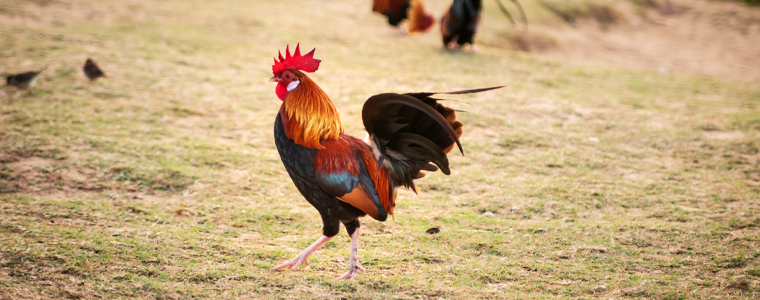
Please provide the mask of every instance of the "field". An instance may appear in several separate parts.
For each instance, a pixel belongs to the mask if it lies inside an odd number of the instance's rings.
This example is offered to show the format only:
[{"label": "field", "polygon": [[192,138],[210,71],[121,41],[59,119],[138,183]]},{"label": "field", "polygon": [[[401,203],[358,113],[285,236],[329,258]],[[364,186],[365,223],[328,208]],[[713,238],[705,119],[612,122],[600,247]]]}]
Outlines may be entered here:
[{"label": "field", "polygon": [[[634,42],[670,38],[653,29],[692,19],[699,7],[668,14],[661,1],[571,1],[563,11],[549,9],[558,1],[523,1],[533,34],[528,36],[511,26],[492,1],[487,1],[476,53],[443,51],[437,25],[430,33],[402,38],[381,16],[370,13],[370,1],[326,0],[322,1],[72,0],[0,1],[0,72],[15,73],[48,66],[33,89],[0,89],[0,299],[236,299],[240,298],[449,299],[581,299],[585,298],[716,299],[756,299],[760,297],[760,84],[760,58],[757,53],[760,8],[732,2],[700,1],[700,5],[736,11],[728,27],[704,17],[693,44],[675,44],[700,60],[688,61],[681,54],[652,46],[635,55],[593,43],[617,40],[630,34]],[[448,104],[462,110],[464,155],[450,155],[452,175],[432,174],[419,181],[420,193],[400,192],[395,219],[383,223],[363,218],[359,255],[366,270],[354,282],[334,279],[346,272],[350,238],[343,232],[310,258],[310,266],[293,271],[268,271],[272,267],[291,258],[321,235],[321,218],[292,185],[275,149],[272,128],[280,104],[268,79],[276,50],[299,43],[323,62],[312,78],[333,98],[348,132],[362,138],[361,107],[369,96],[385,92],[442,91],[504,85],[499,91],[453,97]],[[90,83],[80,69],[89,56],[99,63],[109,77]],[[428,5],[438,17],[450,1],[427,0]],[[609,15],[597,7],[623,7]],[[438,235],[425,233],[432,227],[440,228]],[[709,33],[722,42],[712,45]]]}]

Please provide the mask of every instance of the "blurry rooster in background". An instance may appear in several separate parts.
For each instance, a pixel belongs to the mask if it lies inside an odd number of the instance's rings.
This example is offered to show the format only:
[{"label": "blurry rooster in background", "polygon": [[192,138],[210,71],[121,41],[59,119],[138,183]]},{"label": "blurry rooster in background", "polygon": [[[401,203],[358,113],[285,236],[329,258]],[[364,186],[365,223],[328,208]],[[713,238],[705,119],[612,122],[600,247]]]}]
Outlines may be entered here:
[{"label": "blurry rooster in background", "polygon": [[[422,33],[429,30],[435,22],[434,16],[428,13],[422,0],[373,0],[373,11],[385,15],[388,19],[388,23],[393,26],[398,28],[402,34],[409,34]],[[399,25],[404,19],[409,19],[406,30]]]},{"label": "blurry rooster in background", "polygon": [[443,46],[449,49],[455,49],[457,45],[460,47],[466,44],[472,45],[475,50],[473,39],[480,21],[482,6],[481,0],[454,0],[452,4],[441,19],[441,28],[443,39]]},{"label": "blurry rooster in background", "polygon": [[[358,218],[368,215],[379,221],[385,221],[395,208],[396,188],[403,186],[417,191],[413,180],[425,177],[423,171],[441,171],[446,175],[450,174],[449,163],[446,154],[456,146],[463,152],[458,138],[462,135],[462,124],[456,120],[455,111],[438,103],[436,99],[429,97],[437,93],[381,94],[370,97],[365,103],[362,112],[364,126],[369,135],[366,142],[345,133],[338,112],[330,98],[305,72],[316,72],[321,61],[313,58],[314,50],[302,56],[298,45],[292,55],[287,47],[285,57],[280,53],[272,68],[274,76],[269,81],[277,83],[276,94],[282,101],[274,126],[275,143],[285,168],[299,191],[320,213],[323,223],[323,236],[291,260],[272,268],[276,270],[284,268],[294,269],[307,262],[309,256],[338,234],[342,222],[351,238],[350,263],[349,271],[341,278],[354,279],[358,270],[365,270],[358,264],[357,255],[360,224]],[[451,94],[476,93],[499,87],[446,93]]]},{"label": "blurry rooster in background", "polygon": [[[467,44],[471,46],[473,51],[477,49],[474,45],[474,36],[479,25],[483,8],[481,0],[453,0],[453,3],[443,16],[441,20],[441,29],[444,47],[451,50],[461,47]],[[510,0],[519,11],[524,24],[524,30],[527,31],[528,23],[524,10],[517,0]],[[497,5],[506,16],[512,25],[516,25],[514,19],[500,0],[496,0]]]}]

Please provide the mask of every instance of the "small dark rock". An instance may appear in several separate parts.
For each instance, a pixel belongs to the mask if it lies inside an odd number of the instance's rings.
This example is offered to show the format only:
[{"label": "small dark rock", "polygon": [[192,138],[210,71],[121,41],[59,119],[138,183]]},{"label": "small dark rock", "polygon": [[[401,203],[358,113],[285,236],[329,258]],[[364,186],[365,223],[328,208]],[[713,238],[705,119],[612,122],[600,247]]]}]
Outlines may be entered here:
[{"label": "small dark rock", "polygon": [[427,228],[426,233],[431,234],[436,234],[440,232],[440,229],[435,227],[433,228],[428,229]]}]

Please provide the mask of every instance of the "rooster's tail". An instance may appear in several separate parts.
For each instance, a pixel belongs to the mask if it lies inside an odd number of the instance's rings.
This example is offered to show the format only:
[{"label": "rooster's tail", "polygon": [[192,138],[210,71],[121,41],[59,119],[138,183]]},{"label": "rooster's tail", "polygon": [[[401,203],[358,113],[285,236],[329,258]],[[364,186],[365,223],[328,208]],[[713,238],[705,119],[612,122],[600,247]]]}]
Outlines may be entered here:
[{"label": "rooster's tail", "polygon": [[449,162],[446,154],[456,146],[463,155],[463,150],[459,141],[463,131],[463,124],[456,119],[456,111],[439,103],[437,99],[430,97],[435,94],[461,94],[481,92],[501,87],[488,88],[444,93],[419,93],[397,94],[391,93],[375,95],[365,102],[362,113],[364,125],[369,135],[369,142],[373,149],[380,165],[386,168],[394,186],[404,186],[416,190],[413,180],[426,176],[422,171],[429,171],[433,172],[439,169],[446,175],[450,174]]}]

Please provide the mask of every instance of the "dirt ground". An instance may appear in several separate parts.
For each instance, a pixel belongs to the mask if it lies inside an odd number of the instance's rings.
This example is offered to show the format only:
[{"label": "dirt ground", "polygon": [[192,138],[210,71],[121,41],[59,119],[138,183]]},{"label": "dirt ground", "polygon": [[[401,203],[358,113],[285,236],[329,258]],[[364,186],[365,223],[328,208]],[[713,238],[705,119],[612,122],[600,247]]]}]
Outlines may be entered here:
[{"label": "dirt ground", "polygon": [[558,47],[545,51],[548,55],[582,64],[614,65],[654,70],[723,77],[738,80],[760,80],[760,10],[740,3],[709,1],[675,0],[648,1],[645,11],[638,10],[629,3],[617,3],[613,6],[617,11],[611,25],[603,24],[592,18],[580,19],[560,26],[552,25],[550,29],[545,29],[538,25],[539,30],[544,29],[559,40]]}]

